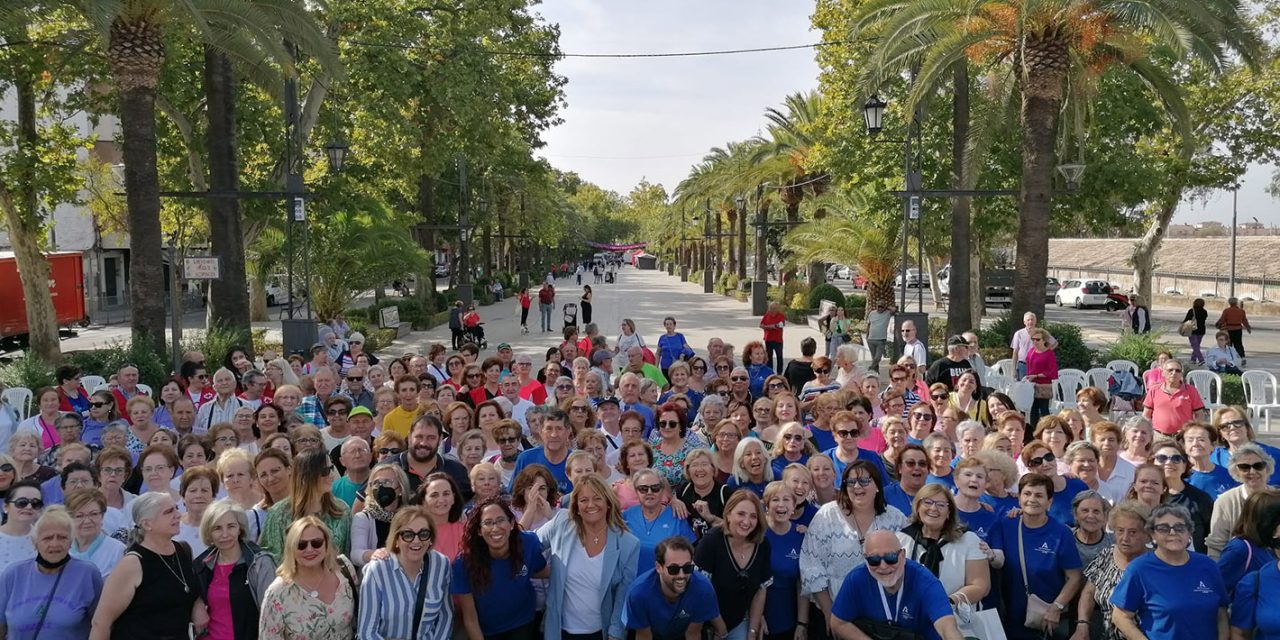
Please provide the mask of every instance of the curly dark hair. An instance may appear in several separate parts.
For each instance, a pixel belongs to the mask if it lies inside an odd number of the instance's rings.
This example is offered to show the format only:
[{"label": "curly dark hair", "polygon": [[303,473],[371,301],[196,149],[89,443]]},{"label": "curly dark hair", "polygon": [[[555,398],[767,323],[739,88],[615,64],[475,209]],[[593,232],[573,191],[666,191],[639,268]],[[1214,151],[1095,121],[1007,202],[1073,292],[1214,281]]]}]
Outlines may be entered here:
[{"label": "curly dark hair", "polygon": [[517,575],[524,566],[521,531],[518,521],[505,498],[501,496],[493,496],[476,505],[470,514],[465,524],[460,553],[473,590],[477,592],[484,590],[489,585],[491,578],[490,572],[492,561],[488,544],[481,531],[484,510],[490,506],[497,506],[512,525],[508,538],[508,557],[513,577]]}]

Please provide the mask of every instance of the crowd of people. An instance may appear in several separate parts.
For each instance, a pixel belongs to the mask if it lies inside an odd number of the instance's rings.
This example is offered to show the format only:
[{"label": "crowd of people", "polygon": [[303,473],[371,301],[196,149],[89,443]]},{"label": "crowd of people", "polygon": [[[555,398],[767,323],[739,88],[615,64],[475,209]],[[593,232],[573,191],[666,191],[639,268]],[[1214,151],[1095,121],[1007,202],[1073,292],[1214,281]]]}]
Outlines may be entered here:
[{"label": "crowd of people", "polygon": [[[841,339],[820,354],[816,339],[804,339],[799,359],[781,360],[783,315],[764,317],[762,338],[737,349],[718,337],[696,349],[668,316],[651,349],[630,319],[611,340],[594,323],[567,327],[543,353],[499,343],[490,356],[474,343],[428,345],[422,353],[376,356],[338,319],[305,358],[233,349],[218,366],[193,351],[174,375],[141,388],[137,367],[125,364],[89,393],[74,366],[57,370],[57,386],[36,390],[30,419],[0,410],[0,499],[0,630],[14,638],[412,639],[815,638],[1280,638],[1280,529],[1278,451],[1257,441],[1247,410],[1231,405],[1209,414],[1173,356],[1156,362],[1138,410],[1114,416],[1105,389],[1080,389],[1074,409],[1057,410],[1040,394],[1024,414],[1006,394],[987,388],[974,334],[952,336],[941,358],[913,349],[886,363],[859,361],[855,346]],[[1009,346],[1021,380],[1044,386],[1057,377],[1056,341],[1029,315]],[[904,347],[916,343],[915,327],[904,324]],[[855,320],[832,321],[837,337]]]}]

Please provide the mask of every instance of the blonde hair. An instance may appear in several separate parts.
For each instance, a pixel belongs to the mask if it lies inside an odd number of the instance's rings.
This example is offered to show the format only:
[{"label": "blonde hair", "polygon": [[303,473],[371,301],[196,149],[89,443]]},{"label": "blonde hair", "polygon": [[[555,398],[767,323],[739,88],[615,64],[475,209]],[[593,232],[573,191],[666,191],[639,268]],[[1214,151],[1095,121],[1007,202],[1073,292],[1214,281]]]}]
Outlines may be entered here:
[{"label": "blonde hair", "polygon": [[585,545],[585,537],[586,533],[578,507],[577,498],[580,492],[587,489],[594,491],[606,501],[606,515],[605,519],[607,527],[617,532],[629,531],[622,517],[616,495],[606,484],[604,480],[593,474],[579,478],[572,492],[568,497],[569,503],[569,519],[573,524],[579,541]]},{"label": "blonde hair", "polygon": [[399,552],[399,546],[400,542],[398,537],[400,532],[407,529],[408,524],[419,517],[427,522],[427,528],[431,533],[432,542],[435,543],[436,533],[436,528],[424,507],[418,506],[406,506],[397,511],[390,524],[386,541],[387,547],[393,554]]},{"label": "blonde hair", "polygon": [[277,358],[267,363],[267,367],[275,367],[281,371],[282,387],[286,385],[291,385],[296,386],[298,383],[298,379],[289,362],[282,358]]},{"label": "blonde hair", "polygon": [[920,506],[923,500],[940,496],[944,497],[948,505],[948,512],[945,520],[941,528],[941,538],[950,542],[954,542],[960,539],[966,530],[963,522],[959,517],[954,497],[948,488],[943,484],[927,484],[919,490],[912,503],[912,513],[910,517],[911,523],[921,523]]},{"label": "blonde hair", "polygon": [[325,542],[325,555],[322,561],[322,569],[331,572],[337,572],[339,567],[331,533],[326,525],[317,516],[307,515],[294,521],[287,530],[283,549],[281,555],[281,562],[276,571],[278,576],[292,583],[297,573],[297,547],[305,531],[309,528],[314,528],[320,532]]},{"label": "blonde hair", "polygon": [[33,545],[38,543],[40,534],[46,527],[53,526],[65,526],[70,535],[74,530],[73,520],[68,513],[64,505],[52,505],[45,509],[32,527],[30,534]]}]

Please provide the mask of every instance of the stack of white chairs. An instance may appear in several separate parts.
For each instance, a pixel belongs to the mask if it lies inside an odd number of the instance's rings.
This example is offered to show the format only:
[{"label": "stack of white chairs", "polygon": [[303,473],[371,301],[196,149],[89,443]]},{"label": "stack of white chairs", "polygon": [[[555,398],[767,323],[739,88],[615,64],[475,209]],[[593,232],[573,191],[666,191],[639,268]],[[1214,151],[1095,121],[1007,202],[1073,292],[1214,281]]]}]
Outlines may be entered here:
[{"label": "stack of white chairs", "polygon": [[[1274,374],[1263,370],[1250,370],[1243,372],[1241,378],[1246,406],[1256,431],[1270,431],[1270,418],[1273,411],[1280,411],[1280,390],[1277,386],[1277,380]],[[1260,420],[1262,424],[1262,429],[1257,428]]]}]

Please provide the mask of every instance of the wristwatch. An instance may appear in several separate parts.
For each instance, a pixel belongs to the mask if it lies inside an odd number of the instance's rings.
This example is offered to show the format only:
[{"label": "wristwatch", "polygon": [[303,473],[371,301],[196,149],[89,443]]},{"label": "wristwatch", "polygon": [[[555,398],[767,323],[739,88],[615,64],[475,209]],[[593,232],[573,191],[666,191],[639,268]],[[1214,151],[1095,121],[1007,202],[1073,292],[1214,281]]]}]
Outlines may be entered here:
[{"label": "wristwatch", "polygon": [[1059,612],[1063,612],[1067,609],[1066,605],[1060,603],[1055,600],[1051,603],[1055,606]]}]

